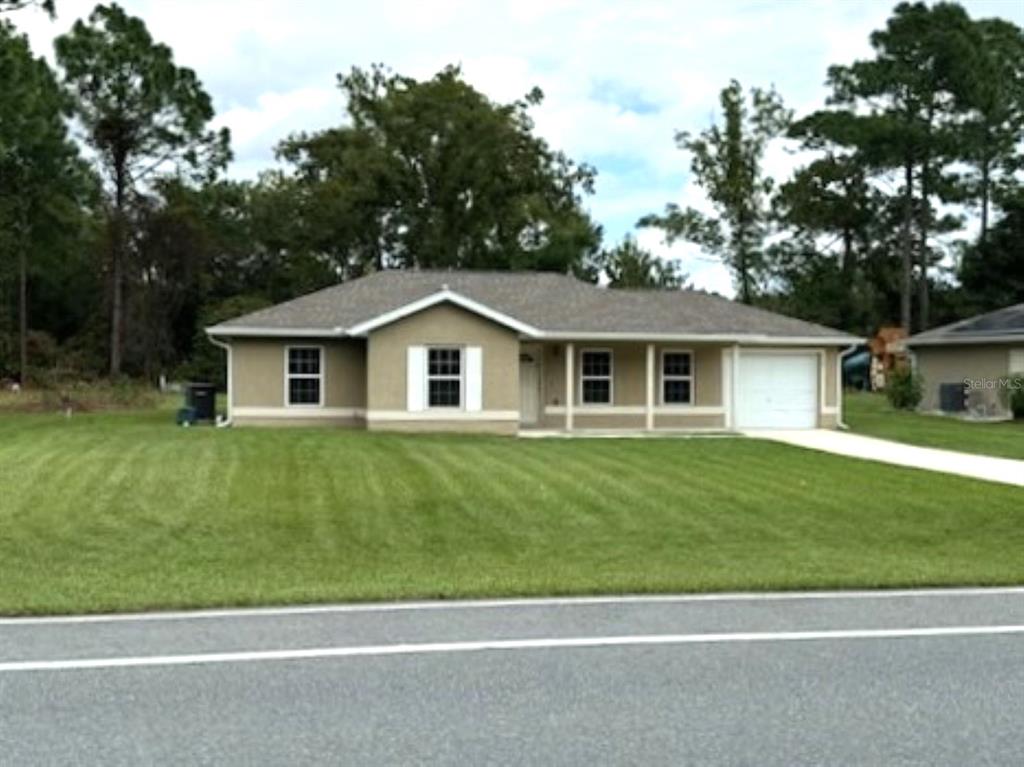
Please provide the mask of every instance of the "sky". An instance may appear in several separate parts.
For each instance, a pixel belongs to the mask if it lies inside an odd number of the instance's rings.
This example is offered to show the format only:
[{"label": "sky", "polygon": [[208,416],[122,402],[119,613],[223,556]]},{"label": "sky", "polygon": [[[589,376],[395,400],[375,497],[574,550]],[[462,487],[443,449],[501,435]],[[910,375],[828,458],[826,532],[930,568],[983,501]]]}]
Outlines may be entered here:
[{"label": "sky", "polygon": [[[537,133],[575,160],[597,168],[596,193],[585,202],[593,218],[604,227],[606,245],[633,231],[637,219],[671,202],[709,210],[700,188],[690,180],[688,156],[674,146],[676,130],[700,131],[715,119],[720,90],[734,77],[745,86],[775,87],[798,116],[821,106],[827,93],[824,83],[827,66],[870,56],[869,33],[883,26],[894,4],[885,0],[515,0],[412,0],[408,2],[329,0],[121,0],[127,11],[143,19],[155,39],[172,47],[177,64],[193,68],[214,100],[218,124],[231,129],[234,156],[228,175],[247,179],[274,165],[273,147],[291,132],[336,126],[345,119],[344,103],[336,86],[337,73],[379,62],[404,75],[427,79],[450,62],[461,66],[466,80],[496,102],[513,101],[538,85],[545,93],[544,102],[531,110]],[[733,295],[729,274],[721,264],[687,243],[666,247],[658,230],[638,230],[638,241],[660,257],[678,259],[695,287]],[[52,39],[90,12],[94,1],[58,0],[56,21],[35,10],[23,10],[10,17],[28,34],[36,53],[52,58]],[[967,0],[963,4],[973,18],[1000,16],[1024,27],[1024,0]],[[767,150],[766,170],[783,181],[801,160],[780,141]]]}]

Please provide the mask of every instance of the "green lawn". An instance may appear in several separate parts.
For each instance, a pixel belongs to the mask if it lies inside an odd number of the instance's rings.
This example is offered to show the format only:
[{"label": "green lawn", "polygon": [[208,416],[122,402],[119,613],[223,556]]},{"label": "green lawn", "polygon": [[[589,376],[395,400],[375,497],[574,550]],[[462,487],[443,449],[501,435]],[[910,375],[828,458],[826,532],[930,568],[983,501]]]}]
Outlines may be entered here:
[{"label": "green lawn", "polygon": [[969,422],[949,417],[893,410],[882,394],[848,393],[844,400],[844,419],[853,431],[867,435],[918,445],[1024,460],[1024,421],[988,423]]},{"label": "green lawn", "polygon": [[0,416],[0,613],[76,612],[214,605],[493,595],[1024,583],[1024,493],[1015,488],[877,465],[741,438],[622,440],[516,440],[508,438],[373,434],[322,429],[177,429],[167,411],[116,414]]}]

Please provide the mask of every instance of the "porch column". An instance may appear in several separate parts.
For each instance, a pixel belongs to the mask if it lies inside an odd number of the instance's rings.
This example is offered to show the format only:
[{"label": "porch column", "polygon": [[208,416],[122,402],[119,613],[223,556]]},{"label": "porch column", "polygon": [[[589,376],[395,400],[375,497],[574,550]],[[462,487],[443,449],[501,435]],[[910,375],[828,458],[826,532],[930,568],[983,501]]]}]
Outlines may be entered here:
[{"label": "porch column", "polygon": [[738,395],[740,348],[738,344],[732,345],[731,360],[731,369],[730,382],[731,386],[729,411],[730,415],[730,421],[728,425],[730,429],[736,429],[738,425]]},{"label": "porch column", "polygon": [[565,426],[567,431],[572,431],[573,427],[573,420],[574,400],[573,393],[574,371],[574,343],[566,343],[565,348]]},{"label": "porch column", "polygon": [[646,347],[646,420],[645,424],[646,430],[651,431],[654,427],[655,385],[655,345],[649,342]]}]

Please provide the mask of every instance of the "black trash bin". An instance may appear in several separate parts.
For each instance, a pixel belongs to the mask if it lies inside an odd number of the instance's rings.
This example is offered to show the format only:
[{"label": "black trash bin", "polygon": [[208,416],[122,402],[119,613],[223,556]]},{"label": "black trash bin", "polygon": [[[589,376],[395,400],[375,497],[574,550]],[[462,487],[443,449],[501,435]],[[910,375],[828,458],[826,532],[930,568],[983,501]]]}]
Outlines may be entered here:
[{"label": "black trash bin", "polygon": [[185,400],[186,407],[191,408],[197,421],[214,421],[216,417],[216,388],[214,384],[193,382],[186,385]]}]

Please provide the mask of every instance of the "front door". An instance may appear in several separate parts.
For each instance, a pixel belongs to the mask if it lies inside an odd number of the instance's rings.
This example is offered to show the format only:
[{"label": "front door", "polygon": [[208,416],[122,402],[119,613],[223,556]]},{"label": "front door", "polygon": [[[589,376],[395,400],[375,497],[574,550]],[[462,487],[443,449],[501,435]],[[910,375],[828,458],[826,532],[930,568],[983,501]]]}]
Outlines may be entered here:
[{"label": "front door", "polygon": [[520,358],[520,422],[525,425],[535,425],[539,420],[540,397],[540,379],[538,359],[536,353],[521,353]]}]

